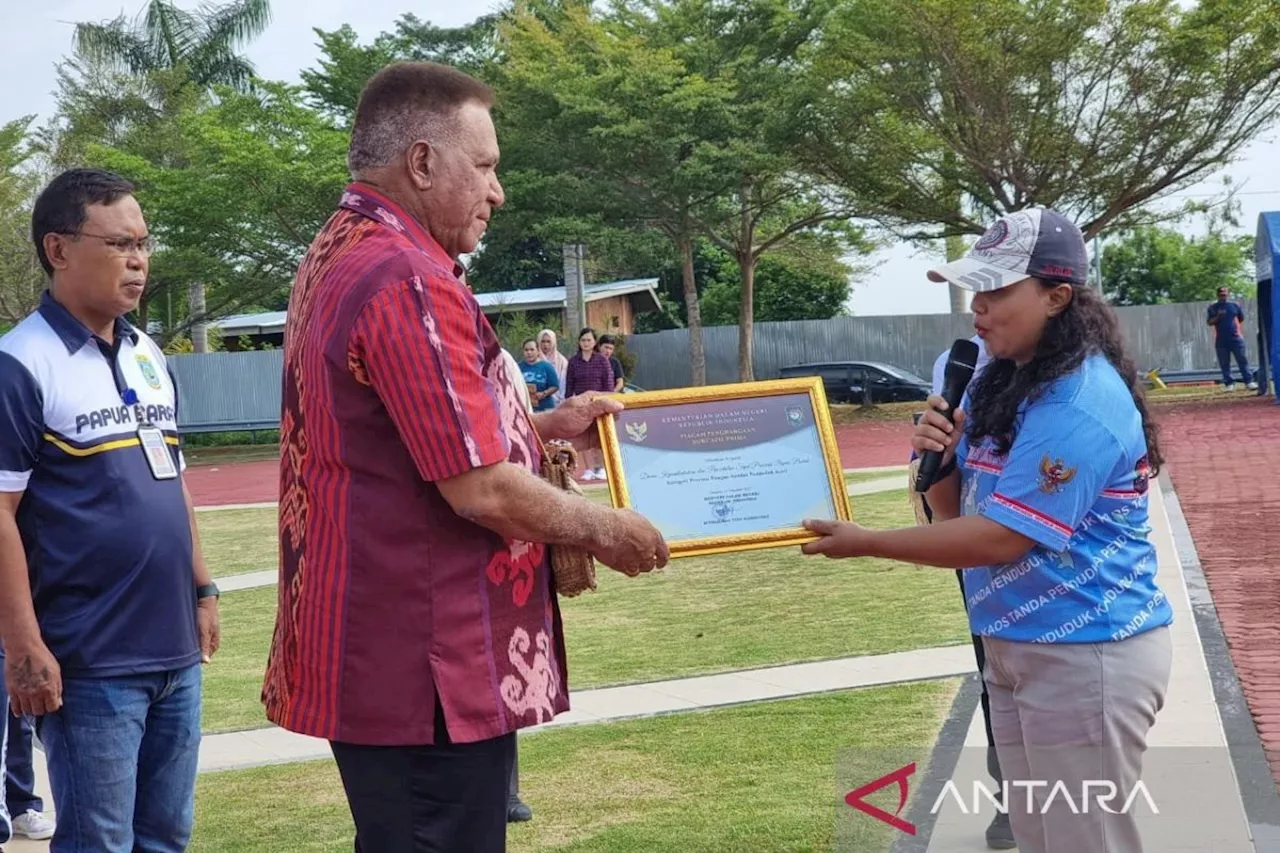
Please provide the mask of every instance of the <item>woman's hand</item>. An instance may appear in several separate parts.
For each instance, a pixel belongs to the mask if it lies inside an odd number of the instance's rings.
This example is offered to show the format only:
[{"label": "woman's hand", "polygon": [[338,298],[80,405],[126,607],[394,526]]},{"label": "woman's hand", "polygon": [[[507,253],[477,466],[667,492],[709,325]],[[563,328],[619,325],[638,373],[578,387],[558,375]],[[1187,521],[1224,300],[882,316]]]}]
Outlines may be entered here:
[{"label": "woman's hand", "polygon": [[811,555],[820,554],[832,558],[871,556],[876,555],[872,546],[874,533],[854,523],[829,520],[805,520],[802,525],[810,531],[820,534],[822,538],[802,545],[802,553]]},{"label": "woman's hand", "polygon": [[948,420],[943,413],[949,408],[946,400],[939,395],[931,395],[927,401],[929,408],[925,411],[916,427],[912,440],[912,446],[918,456],[928,451],[943,451],[942,466],[946,466],[954,458],[956,446],[962,434],[962,429],[966,416],[963,410],[957,409],[954,414],[954,423]]}]

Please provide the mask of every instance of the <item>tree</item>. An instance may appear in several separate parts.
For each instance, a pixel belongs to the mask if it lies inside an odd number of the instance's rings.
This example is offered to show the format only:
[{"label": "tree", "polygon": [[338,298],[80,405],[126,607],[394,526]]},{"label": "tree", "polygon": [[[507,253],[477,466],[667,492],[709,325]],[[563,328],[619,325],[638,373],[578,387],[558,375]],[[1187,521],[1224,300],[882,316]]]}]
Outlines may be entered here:
[{"label": "tree", "polygon": [[345,126],[354,115],[360,94],[370,78],[385,66],[396,61],[435,61],[450,65],[485,80],[497,56],[497,31],[498,15],[485,15],[462,27],[442,28],[421,20],[411,13],[397,19],[393,32],[379,34],[369,45],[359,45],[356,31],[346,24],[335,31],[314,30],[320,40],[321,58],[317,69],[304,70],[301,74],[302,82],[314,104],[329,112]]},{"label": "tree", "polygon": [[38,262],[30,234],[30,220],[34,196],[38,188],[37,178],[30,166],[32,148],[29,129],[34,116],[28,116],[0,126],[0,322],[7,326],[20,320],[35,309],[44,286],[45,276]]},{"label": "tree", "polygon": [[[348,178],[344,161],[349,137],[326,117],[302,104],[301,89],[260,80],[253,94],[220,90],[218,102],[210,106],[191,104],[173,117],[175,134],[183,141],[180,163],[157,162],[127,149],[90,147],[92,161],[132,178],[157,240],[165,249],[154,257],[151,279],[158,293],[171,294],[174,283],[199,280],[208,286],[206,314],[215,318],[240,309],[282,310],[293,275],[312,239],[330,215]],[[167,335],[186,333],[201,318],[190,316],[181,323],[166,322]]]},{"label": "tree", "polygon": [[497,115],[505,154],[518,173],[511,182],[536,211],[554,203],[561,215],[554,225],[556,236],[589,242],[611,226],[654,230],[666,236],[680,259],[685,313],[690,334],[690,360],[694,384],[705,384],[705,361],[692,252],[697,233],[692,208],[722,188],[708,187],[702,162],[694,155],[702,133],[722,124],[727,91],[686,70],[670,50],[653,47],[626,19],[593,15],[587,7],[568,6],[551,23],[529,11],[518,12],[499,27],[504,57],[497,77],[501,98]]},{"label": "tree", "polygon": [[1108,299],[1118,305],[1144,305],[1214,300],[1218,287],[1226,286],[1236,293],[1252,293],[1254,286],[1252,275],[1253,237],[1228,238],[1214,231],[1199,239],[1186,237],[1177,231],[1153,227],[1141,227],[1125,234],[1122,239],[1108,244],[1103,261],[1103,290]]},{"label": "tree", "polygon": [[[760,260],[756,273],[753,321],[762,322],[819,319],[826,319],[840,315],[849,297],[850,288],[848,268],[836,261],[821,265],[782,255],[769,255]],[[735,260],[722,254],[726,274],[709,282],[702,294],[703,320],[708,325],[731,325],[738,322],[741,302],[741,281]]]},{"label": "tree", "polygon": [[1011,0],[855,0],[838,6],[822,38],[807,49],[822,81],[821,96],[799,106],[792,119],[807,130],[808,166],[859,197],[866,215],[914,240],[981,233],[993,218],[1032,205],[1053,206],[1078,221],[1087,237],[1156,220],[1150,205],[1216,172],[1274,121],[1280,106],[1280,24],[1273,0],[1201,0],[1193,5],[1172,0],[1051,0],[1035,3]]},{"label": "tree", "polygon": [[733,256],[739,267],[740,294],[738,372],[740,381],[752,381],[755,272],[761,258],[811,234],[844,243],[851,248],[865,248],[859,233],[848,225],[854,210],[839,188],[817,178],[797,154],[798,128],[790,119],[798,102],[810,101],[814,82],[809,61],[797,58],[803,47],[818,37],[827,17],[828,5],[821,0],[635,0],[628,17],[647,32],[654,43],[671,49],[687,71],[726,91],[724,117],[717,125],[697,127],[700,144],[695,150],[705,187],[715,190],[692,208],[692,221],[711,242]]},{"label": "tree", "polygon": [[140,78],[157,69],[182,69],[194,86],[206,88],[221,84],[244,92],[251,88],[254,75],[253,65],[237,52],[265,30],[270,21],[270,0],[234,0],[222,6],[204,6],[194,12],[181,9],[169,0],[151,0],[132,22],[122,15],[106,23],[77,23],[74,35],[75,51],[79,56]]},{"label": "tree", "polygon": [[[123,15],[104,23],[77,23],[73,40],[79,62],[70,68],[80,71],[80,80],[68,77],[72,90],[89,88],[94,84],[84,73],[86,66],[128,75],[123,98],[109,93],[103,103],[115,114],[117,122],[106,127],[127,133],[142,125],[173,127],[166,119],[192,104],[193,99],[207,98],[215,85],[243,92],[253,89],[253,66],[237,51],[264,31],[270,20],[270,0],[235,0],[220,6],[202,6],[195,12],[180,9],[170,0],[151,0],[132,22]],[[149,139],[139,143],[160,153],[148,159],[158,165],[179,165],[182,158],[179,139],[163,146]],[[202,315],[205,306],[204,281],[190,280],[189,305]],[[197,353],[205,350],[206,339],[203,316],[196,317],[191,336]],[[86,131],[73,125],[66,129],[71,139],[83,139]],[[128,106],[134,114],[130,123],[128,114],[121,115],[121,106]],[[151,135],[133,133],[135,141]],[[146,323],[146,302],[140,311]],[[109,139],[96,139],[98,143],[111,144]]]}]

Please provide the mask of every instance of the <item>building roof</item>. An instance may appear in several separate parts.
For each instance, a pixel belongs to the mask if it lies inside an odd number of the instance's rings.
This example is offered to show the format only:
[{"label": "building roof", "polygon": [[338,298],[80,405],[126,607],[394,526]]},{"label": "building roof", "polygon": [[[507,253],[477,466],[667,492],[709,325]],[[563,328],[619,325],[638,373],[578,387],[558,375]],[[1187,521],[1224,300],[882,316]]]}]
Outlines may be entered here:
[{"label": "building roof", "polygon": [[[474,294],[485,314],[562,308],[565,300],[565,286]],[[662,310],[656,294],[657,277],[590,284],[585,285],[585,298],[588,303],[612,297],[642,294],[647,305],[637,309],[642,312]],[[286,311],[228,316],[210,324],[225,336],[278,334],[284,332]]]},{"label": "building roof", "polygon": [[282,333],[284,329],[286,320],[286,311],[233,315],[208,324],[220,331],[225,336],[230,336],[270,334]]},{"label": "building roof", "polygon": [[[514,311],[544,310],[564,307],[565,300],[565,286],[475,294],[477,300],[486,314]],[[655,289],[658,283],[658,278],[647,278],[588,284],[584,287],[585,299],[588,303],[612,297],[639,294],[645,294],[649,303],[642,311],[659,311],[660,307]]]}]

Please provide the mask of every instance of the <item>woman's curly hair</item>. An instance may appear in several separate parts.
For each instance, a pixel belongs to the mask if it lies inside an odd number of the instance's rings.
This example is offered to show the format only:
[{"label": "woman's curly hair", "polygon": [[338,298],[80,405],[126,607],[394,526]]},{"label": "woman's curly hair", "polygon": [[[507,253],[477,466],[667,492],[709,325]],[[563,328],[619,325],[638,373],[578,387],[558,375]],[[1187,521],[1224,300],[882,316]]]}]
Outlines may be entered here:
[{"label": "woman's curly hair", "polygon": [[[1158,474],[1164,460],[1159,448],[1158,431],[1146,405],[1144,388],[1139,380],[1135,363],[1126,350],[1118,320],[1114,312],[1092,287],[1073,287],[1073,298],[1061,313],[1048,319],[1033,359],[1020,369],[1011,359],[993,359],[984,370],[971,391],[966,431],[972,442],[991,436],[1000,455],[1007,453],[1015,440],[1018,410],[1024,400],[1033,401],[1045,392],[1053,382],[1077,369],[1089,355],[1100,353],[1111,363],[1129,386],[1134,403],[1141,416],[1152,478]],[[1040,281],[1044,287],[1057,286],[1057,282]]]}]

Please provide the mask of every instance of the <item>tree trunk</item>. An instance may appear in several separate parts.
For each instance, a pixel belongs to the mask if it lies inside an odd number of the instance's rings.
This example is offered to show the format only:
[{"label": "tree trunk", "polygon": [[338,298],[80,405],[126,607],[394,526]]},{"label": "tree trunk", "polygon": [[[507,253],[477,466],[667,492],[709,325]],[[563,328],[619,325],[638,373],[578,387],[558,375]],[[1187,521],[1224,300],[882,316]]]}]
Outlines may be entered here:
[{"label": "tree trunk", "polygon": [[691,237],[685,236],[678,241],[682,262],[682,283],[686,309],[691,373],[691,382],[693,386],[701,386],[706,384],[706,365],[699,300],[694,269],[693,242]]},{"label": "tree trunk", "polygon": [[[966,253],[965,239],[959,235],[952,235],[945,238],[945,251],[947,263],[960,259]],[[961,314],[967,311],[965,290],[954,284],[948,284],[950,304],[950,314]]]},{"label": "tree trunk", "polygon": [[148,324],[149,310],[151,295],[145,290],[139,302],[137,313],[138,322],[137,327],[144,333],[149,333]]},{"label": "tree trunk", "polygon": [[207,327],[205,317],[206,312],[205,291],[203,283],[193,281],[189,284],[188,303],[188,318],[193,321],[190,326],[190,336],[194,353],[208,353]]},{"label": "tree trunk", "polygon": [[740,308],[738,364],[739,382],[749,382],[754,380],[753,361],[754,276],[756,261],[749,246],[739,252],[738,258],[741,282],[741,301]]}]

